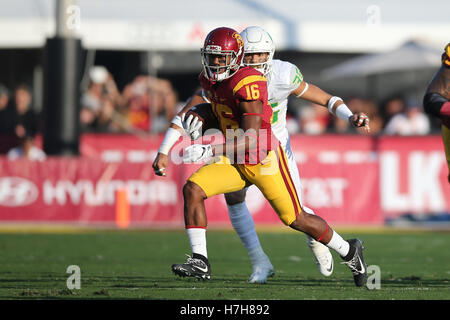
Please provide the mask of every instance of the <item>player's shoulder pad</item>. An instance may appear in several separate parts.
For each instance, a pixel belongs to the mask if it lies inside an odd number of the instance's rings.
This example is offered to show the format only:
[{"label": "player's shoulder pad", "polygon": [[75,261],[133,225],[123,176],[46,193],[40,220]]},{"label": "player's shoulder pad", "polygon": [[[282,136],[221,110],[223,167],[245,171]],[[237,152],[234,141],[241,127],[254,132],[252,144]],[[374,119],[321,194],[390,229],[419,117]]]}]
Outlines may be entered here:
[{"label": "player's shoulder pad", "polygon": [[240,89],[249,84],[256,83],[267,83],[267,80],[265,76],[260,72],[251,67],[244,67],[239,70],[233,77],[231,85],[234,93],[238,92]]}]

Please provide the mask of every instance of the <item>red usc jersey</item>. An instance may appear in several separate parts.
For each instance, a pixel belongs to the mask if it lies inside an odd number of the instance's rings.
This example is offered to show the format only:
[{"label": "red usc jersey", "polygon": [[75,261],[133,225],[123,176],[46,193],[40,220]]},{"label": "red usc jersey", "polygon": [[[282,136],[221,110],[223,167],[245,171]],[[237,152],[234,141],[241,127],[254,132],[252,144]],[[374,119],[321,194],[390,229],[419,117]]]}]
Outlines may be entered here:
[{"label": "red usc jersey", "polygon": [[272,109],[268,103],[267,80],[260,72],[251,67],[243,67],[236,74],[229,78],[214,84],[204,77],[203,72],[199,75],[200,83],[207,97],[211,103],[213,111],[219,121],[220,129],[224,135],[227,129],[237,129],[241,127],[241,121],[244,116],[240,107],[240,101],[262,100],[263,105],[262,120],[260,133],[258,140],[258,152],[251,152],[245,156],[245,164],[256,164],[263,160],[268,151],[275,149],[278,145],[278,141],[272,133],[271,128],[271,123]]}]

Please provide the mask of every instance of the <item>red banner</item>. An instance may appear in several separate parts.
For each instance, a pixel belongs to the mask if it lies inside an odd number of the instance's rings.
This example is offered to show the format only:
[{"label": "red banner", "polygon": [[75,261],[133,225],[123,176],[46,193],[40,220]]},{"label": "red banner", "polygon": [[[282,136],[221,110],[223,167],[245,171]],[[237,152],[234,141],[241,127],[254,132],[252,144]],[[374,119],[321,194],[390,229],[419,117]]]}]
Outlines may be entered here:
[{"label": "red banner", "polygon": [[130,207],[130,218],[131,224],[135,223],[144,224],[149,223],[156,225],[160,223],[167,224],[181,224],[181,205],[179,190],[179,181],[175,178],[182,168],[174,168],[168,179],[163,180],[155,179],[152,168],[150,163],[131,164],[127,163],[109,163],[86,158],[75,159],[57,158],[51,158],[44,162],[33,162],[24,160],[14,161],[0,160],[0,199],[1,221],[40,221],[63,222],[95,223],[116,223],[116,195],[118,190],[125,189]]},{"label": "red banner", "polygon": [[[183,203],[182,188],[186,180],[200,165],[186,165],[172,162],[168,165],[166,178],[154,175],[151,165],[162,137],[154,138],[145,138],[123,135],[84,135],[80,147],[83,156],[78,158],[63,158],[51,157],[44,162],[32,162],[25,160],[9,161],[4,157],[0,158],[0,221],[43,222],[66,222],[82,224],[114,224],[129,219],[129,226],[183,226]],[[394,218],[404,213],[425,213],[450,212],[450,188],[446,179],[447,171],[442,142],[440,136],[413,137],[314,136],[293,136],[291,142],[299,168],[302,184],[302,202],[332,225],[380,225],[388,218]],[[253,186],[248,189],[246,202],[257,224],[282,224],[273,210],[257,188]],[[205,201],[209,225],[230,225],[224,197],[219,195]],[[120,211],[117,199],[119,190],[125,190],[129,211]],[[190,142],[185,141],[174,146],[175,154]]]},{"label": "red banner", "polygon": [[442,213],[450,213],[450,185],[447,180],[448,170],[446,162],[442,137],[430,136],[422,137],[384,137],[379,140],[380,158],[380,200],[385,218],[394,218],[405,213],[417,214]]}]

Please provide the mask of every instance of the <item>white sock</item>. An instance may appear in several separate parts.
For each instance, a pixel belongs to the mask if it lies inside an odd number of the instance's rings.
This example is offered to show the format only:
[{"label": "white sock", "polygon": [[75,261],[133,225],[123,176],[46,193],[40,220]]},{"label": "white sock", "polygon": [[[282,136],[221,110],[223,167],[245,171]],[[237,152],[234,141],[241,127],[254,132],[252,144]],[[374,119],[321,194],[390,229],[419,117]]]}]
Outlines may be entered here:
[{"label": "white sock", "polygon": [[307,207],[302,205],[303,211],[309,214],[314,215],[315,215],[315,212],[311,209]]},{"label": "white sock", "polygon": [[207,259],[206,233],[206,229],[204,228],[197,228],[193,227],[195,228],[190,228],[186,229],[187,234],[189,239],[193,255],[195,253],[200,254],[206,257]]},{"label": "white sock", "polygon": [[266,256],[261,246],[258,236],[257,236],[253,219],[245,203],[246,202],[242,202],[234,205],[227,205],[230,218],[233,227],[237,233],[241,240],[244,246],[247,250],[252,264],[256,263],[266,258]]},{"label": "white sock", "polygon": [[341,257],[345,257],[348,254],[350,247],[349,243],[346,241],[338,234],[333,230],[333,234],[331,239],[327,245],[326,243],[326,246],[338,252]]}]

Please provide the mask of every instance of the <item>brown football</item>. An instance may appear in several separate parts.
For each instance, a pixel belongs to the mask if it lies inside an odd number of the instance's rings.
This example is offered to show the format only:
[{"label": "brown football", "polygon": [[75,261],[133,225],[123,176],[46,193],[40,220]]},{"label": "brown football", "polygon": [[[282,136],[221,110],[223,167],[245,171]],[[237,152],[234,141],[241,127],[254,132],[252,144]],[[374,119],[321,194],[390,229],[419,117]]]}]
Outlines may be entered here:
[{"label": "brown football", "polygon": [[204,132],[210,129],[219,129],[218,119],[215,115],[212,110],[212,107],[210,103],[202,103],[196,105],[189,109],[189,110],[186,114],[185,119],[186,119],[191,115],[192,115],[199,118],[199,120],[203,122],[202,129],[202,134],[203,136]]}]

